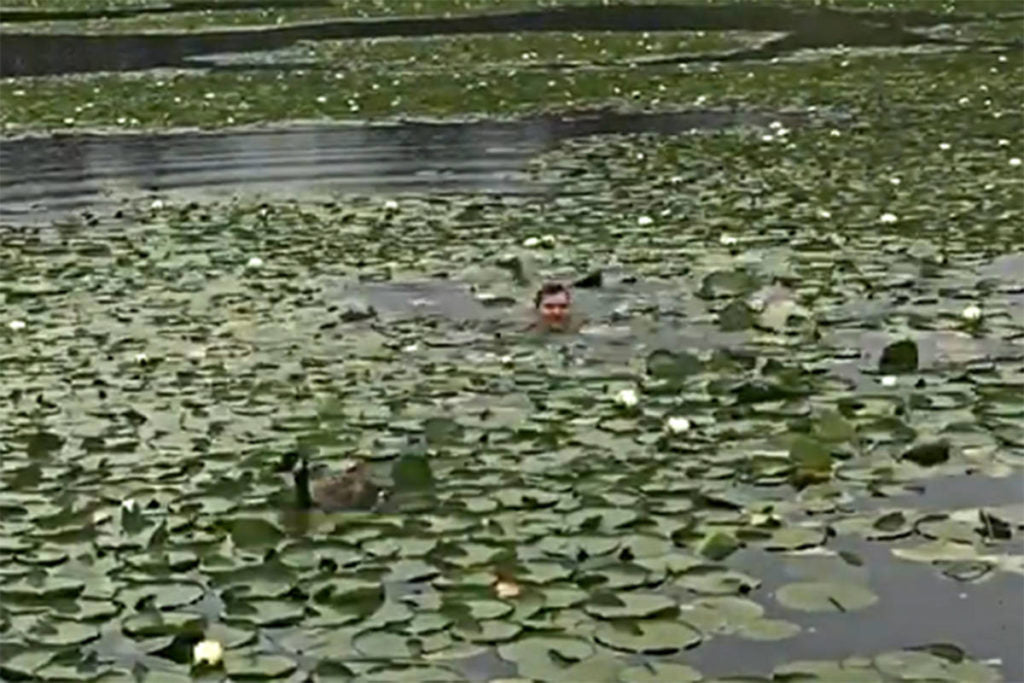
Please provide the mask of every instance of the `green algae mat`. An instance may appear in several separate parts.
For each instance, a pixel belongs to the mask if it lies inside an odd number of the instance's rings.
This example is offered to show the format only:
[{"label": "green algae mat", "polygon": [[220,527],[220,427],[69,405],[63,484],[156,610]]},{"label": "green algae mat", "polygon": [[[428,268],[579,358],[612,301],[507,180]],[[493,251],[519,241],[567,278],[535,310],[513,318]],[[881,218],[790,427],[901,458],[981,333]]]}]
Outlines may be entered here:
[{"label": "green algae mat", "polygon": [[[531,160],[528,175],[554,189],[541,196],[418,193],[302,198],[138,196],[120,207],[44,225],[0,225],[0,676],[3,680],[703,681],[1014,681],[1021,677],[1024,423],[1024,209],[1021,53],[990,46],[802,49],[752,61],[643,64],[688,52],[758,49],[764,35],[683,32],[565,33],[309,43],[302,52],[325,70],[243,69],[3,79],[1,117],[10,132],[56,128],[206,126],[400,115],[496,115],[585,106],[668,111],[717,106],[802,112],[807,122],[662,135],[622,134],[573,139]],[[387,494],[373,511],[297,510],[288,453],[331,468],[360,457]],[[587,323],[577,335],[525,335],[532,291],[545,278],[575,281],[597,272],[576,293]],[[1003,20],[960,37],[1002,41]],[[335,79],[337,60],[356,65]]]}]

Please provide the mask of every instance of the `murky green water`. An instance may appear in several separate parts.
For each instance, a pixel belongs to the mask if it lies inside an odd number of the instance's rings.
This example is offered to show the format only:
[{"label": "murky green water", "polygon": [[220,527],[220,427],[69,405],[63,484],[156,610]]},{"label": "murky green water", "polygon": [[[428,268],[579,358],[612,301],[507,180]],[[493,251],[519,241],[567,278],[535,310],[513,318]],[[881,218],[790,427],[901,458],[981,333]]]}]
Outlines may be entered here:
[{"label": "murky green water", "polygon": [[[358,42],[319,38],[301,49],[319,68],[300,74],[287,61],[201,70],[5,78],[0,84],[8,133],[35,131],[43,137],[0,141],[0,295],[0,676],[5,680],[241,679],[423,681],[1021,680],[1024,502],[1024,311],[1019,50],[1007,49],[1009,17],[946,23],[938,12],[900,19],[899,28],[948,42],[912,45],[888,29],[838,48],[808,28],[786,32],[765,52],[715,60],[695,58],[736,46],[737,27],[675,26],[706,35],[562,32]],[[386,494],[375,511],[299,511],[285,454],[297,451],[330,470],[361,457]],[[525,335],[533,289],[546,278],[575,282],[600,271],[601,286],[575,291],[587,324],[575,335]],[[346,128],[287,124],[314,113],[323,119],[496,114],[502,123]],[[52,128],[225,126],[229,116],[275,131],[46,138]],[[92,17],[65,20],[80,33],[97,29]],[[581,119],[579,110],[601,106],[620,112]],[[409,60],[426,46],[446,58]],[[155,19],[133,10],[128,29]],[[360,56],[337,80],[340,58]]]}]

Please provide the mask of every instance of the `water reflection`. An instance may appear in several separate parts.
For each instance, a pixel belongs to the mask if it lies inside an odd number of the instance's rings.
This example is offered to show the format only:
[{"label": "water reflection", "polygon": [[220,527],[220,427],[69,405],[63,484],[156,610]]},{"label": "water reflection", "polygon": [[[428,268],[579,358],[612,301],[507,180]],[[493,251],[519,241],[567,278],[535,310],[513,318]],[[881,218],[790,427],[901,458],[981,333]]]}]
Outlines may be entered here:
[{"label": "water reflection", "polygon": [[616,132],[676,133],[681,131],[744,125],[766,125],[776,119],[791,127],[800,124],[804,116],[749,112],[693,111],[670,114],[628,114],[596,113],[569,118],[539,117],[510,121],[291,127],[273,130],[237,130],[220,133],[195,132],[151,135],[87,135],[21,139],[0,143],[0,218],[22,221],[52,220],[52,213],[116,204],[120,199],[141,193],[174,192],[186,197],[231,195],[242,190],[287,199],[295,196],[353,192],[490,192],[508,195],[543,192],[545,187],[526,178],[525,167],[531,157],[569,137]]}]

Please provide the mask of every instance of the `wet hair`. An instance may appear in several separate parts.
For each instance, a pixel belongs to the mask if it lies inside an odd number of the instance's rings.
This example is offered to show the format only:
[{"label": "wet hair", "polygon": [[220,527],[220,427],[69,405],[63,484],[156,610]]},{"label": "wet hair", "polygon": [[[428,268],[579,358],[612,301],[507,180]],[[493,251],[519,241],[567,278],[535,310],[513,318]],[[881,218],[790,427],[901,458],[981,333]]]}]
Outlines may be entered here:
[{"label": "wet hair", "polygon": [[534,307],[539,308],[543,300],[547,297],[563,293],[570,297],[569,289],[561,283],[555,282],[549,282],[542,285],[535,294],[534,301]]}]

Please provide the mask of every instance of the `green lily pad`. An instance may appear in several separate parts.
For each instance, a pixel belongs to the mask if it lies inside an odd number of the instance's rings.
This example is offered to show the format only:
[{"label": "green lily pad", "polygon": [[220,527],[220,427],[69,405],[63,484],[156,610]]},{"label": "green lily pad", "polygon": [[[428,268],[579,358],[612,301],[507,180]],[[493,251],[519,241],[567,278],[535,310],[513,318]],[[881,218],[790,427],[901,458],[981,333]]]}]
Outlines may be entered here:
[{"label": "green lily pad", "polygon": [[430,683],[436,681],[442,681],[456,683],[466,679],[455,670],[434,666],[411,665],[409,666],[400,666],[378,667],[370,669],[364,674],[353,678],[353,682],[362,683]]},{"label": "green lily pad", "polygon": [[780,587],[775,594],[776,600],[785,607],[796,610],[814,612],[846,612],[860,610],[875,604],[878,600],[877,596],[864,586],[848,583],[818,582],[797,582]]},{"label": "green lily pad", "polygon": [[714,561],[720,561],[726,558],[741,547],[743,546],[736,538],[729,534],[722,532],[716,532],[706,536],[700,543],[697,548],[697,552],[707,558]]},{"label": "green lily pad", "polygon": [[464,603],[473,619],[479,620],[496,619],[506,616],[512,612],[514,608],[511,604],[497,600],[469,600]]},{"label": "green lily pad", "polygon": [[756,588],[761,584],[760,580],[741,572],[709,565],[702,565],[688,569],[674,579],[674,586],[702,595],[728,595],[745,594]]},{"label": "green lily pad", "polygon": [[783,640],[794,636],[800,632],[800,626],[788,621],[776,619],[757,619],[740,624],[735,632],[741,637],[751,640],[766,641]]},{"label": "green lily pad", "polygon": [[931,652],[916,650],[903,650],[883,653],[875,657],[874,661],[876,666],[882,673],[899,680],[948,681],[971,681],[986,682],[1003,680],[997,670],[983,664],[966,660],[957,662]]},{"label": "green lily pad", "polygon": [[523,628],[520,624],[508,621],[494,620],[484,620],[471,625],[466,625],[453,629],[453,633],[459,638],[475,643],[492,643],[505,642],[513,639],[522,632]]},{"label": "green lily pad", "polygon": [[555,635],[547,636],[532,635],[511,643],[498,645],[498,653],[503,659],[516,665],[520,676],[540,680],[557,680],[564,675],[565,668],[572,663],[586,659],[594,654],[593,646],[582,640]]},{"label": "green lily pad", "polygon": [[839,443],[851,441],[856,437],[856,428],[837,411],[831,410],[823,413],[816,420],[814,426],[814,434],[820,441],[831,443]]},{"label": "green lily pad", "polygon": [[775,667],[772,680],[789,681],[819,681],[823,683],[830,681],[840,681],[854,683],[883,683],[883,679],[876,670],[864,666],[846,666],[842,663],[829,661],[794,661]]},{"label": "green lily pad", "polygon": [[879,372],[886,375],[912,373],[918,369],[919,357],[917,344],[912,340],[906,339],[889,344],[884,348],[879,361]]},{"label": "green lily pad", "polygon": [[648,375],[655,378],[675,382],[681,381],[687,377],[700,373],[703,367],[701,362],[696,356],[683,352],[676,353],[665,349],[657,349],[648,355],[646,361],[646,368]]},{"label": "green lily pad", "polygon": [[595,632],[594,636],[597,642],[614,649],[629,652],[653,654],[666,654],[696,646],[702,639],[700,632],[681,622],[660,620],[647,620],[636,622],[609,622],[601,624]]},{"label": "green lily pad", "polygon": [[284,537],[282,531],[276,526],[270,522],[259,518],[237,518],[231,520],[229,525],[231,537],[234,544],[240,548],[249,549],[261,549],[275,547]]},{"label": "green lily pad", "polygon": [[587,613],[602,619],[617,619],[628,618],[639,619],[655,617],[678,609],[675,601],[666,596],[654,593],[621,592],[613,594],[607,593],[596,596],[584,608]]},{"label": "green lily pad", "polygon": [[27,634],[28,639],[35,644],[50,647],[80,645],[99,638],[100,633],[98,627],[94,625],[62,620],[49,620],[45,622],[38,622],[34,628]]},{"label": "green lily pad", "polygon": [[353,645],[363,656],[388,660],[386,659],[413,657],[414,651],[410,648],[407,637],[401,635],[378,630],[372,630],[361,633],[354,638]]},{"label": "green lily pad", "polygon": [[755,316],[754,311],[742,300],[738,299],[731,302],[720,311],[718,315],[718,320],[720,329],[727,332],[731,332],[749,329],[755,324]]},{"label": "green lily pad", "polygon": [[902,454],[901,458],[923,466],[934,466],[945,462],[949,460],[950,452],[950,443],[946,440],[939,440],[941,441],[930,442],[917,445],[906,451]]},{"label": "green lily pad", "polygon": [[695,669],[686,665],[680,664],[656,662],[650,662],[643,665],[630,667],[620,672],[618,680],[622,683],[690,683],[702,680],[702,674]]},{"label": "green lily pad", "polygon": [[747,272],[731,270],[729,271],[721,270],[710,273],[703,278],[699,292],[700,296],[710,299],[715,298],[739,296],[753,291],[756,286],[756,282]]},{"label": "green lily pad", "polygon": [[253,652],[249,653],[228,650],[224,655],[223,666],[228,675],[236,678],[255,679],[274,679],[286,676],[295,670],[297,666],[293,660],[280,655],[257,653]]},{"label": "green lily pad", "polygon": [[792,550],[803,549],[818,546],[824,543],[826,539],[826,529],[801,526],[787,526],[773,530],[770,538],[761,544],[766,550]]}]

